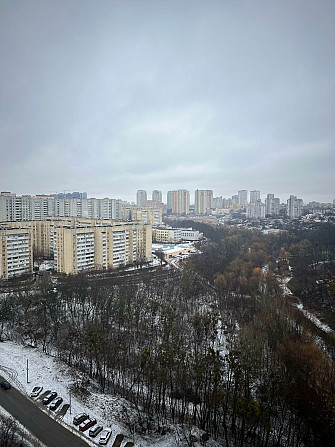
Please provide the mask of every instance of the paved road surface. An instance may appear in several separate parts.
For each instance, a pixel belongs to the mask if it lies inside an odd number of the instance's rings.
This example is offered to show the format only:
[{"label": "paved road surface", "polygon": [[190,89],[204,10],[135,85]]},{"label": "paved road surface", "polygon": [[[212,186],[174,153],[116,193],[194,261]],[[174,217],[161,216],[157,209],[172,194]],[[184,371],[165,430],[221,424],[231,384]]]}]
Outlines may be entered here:
[{"label": "paved road surface", "polygon": [[[0,405],[16,419],[21,423],[42,442],[49,447],[88,447],[89,444],[65,428],[39,409],[37,405],[22,394],[16,389],[12,387],[11,389],[7,390],[0,389]],[[4,380],[0,375],[0,381]]]}]

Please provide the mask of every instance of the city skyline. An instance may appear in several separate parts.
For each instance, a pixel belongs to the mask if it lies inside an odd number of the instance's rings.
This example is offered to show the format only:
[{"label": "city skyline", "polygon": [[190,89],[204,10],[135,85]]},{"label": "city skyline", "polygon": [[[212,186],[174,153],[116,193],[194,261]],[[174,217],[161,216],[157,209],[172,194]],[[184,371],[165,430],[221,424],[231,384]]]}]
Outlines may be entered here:
[{"label": "city skyline", "polygon": [[[85,191],[62,192],[51,194],[44,193],[26,194],[25,193],[21,194],[16,191],[5,191],[0,189],[0,196],[13,196],[27,198],[51,197],[55,199],[60,199],[65,200],[82,198],[103,201],[105,199],[116,201],[122,203],[122,206],[128,203],[134,206],[142,207],[145,206],[146,202],[150,203],[148,206],[152,207],[151,193],[160,193],[162,197],[162,204],[169,204],[168,193],[178,193],[178,191],[185,191],[189,196],[189,205],[196,206],[197,200],[197,193],[210,193],[211,197],[210,202],[212,203],[213,199],[218,200],[230,200],[235,199],[237,204],[242,206],[254,203],[258,199],[265,204],[267,199],[269,200],[269,196],[275,197],[276,193],[264,193],[259,190],[239,190],[234,192],[233,194],[224,196],[215,194],[215,191],[206,189],[207,190],[201,190],[197,188],[194,193],[184,188],[170,190],[165,193],[159,190],[139,190],[135,191],[133,200],[127,200],[122,196],[117,197],[115,196],[94,197]],[[335,203],[335,197],[331,200],[324,202],[320,200],[307,201],[302,197],[301,199],[305,205],[313,202],[333,204]],[[291,196],[298,196],[294,194],[290,194],[286,197],[277,197],[278,203],[284,205]],[[217,208],[214,204],[211,208]],[[255,201],[255,194],[257,198]],[[243,198],[241,202],[241,197]]]},{"label": "city skyline", "polygon": [[335,133],[333,123],[335,119],[335,55],[333,50],[335,3],[329,0],[229,2],[214,0],[209,4],[199,0],[157,2],[150,0],[119,2],[102,0],[98,4],[84,0],[49,2],[15,2],[4,0],[0,6],[0,54],[4,62],[0,71],[1,118],[0,188],[21,194],[54,193],[62,189],[74,191],[88,191],[92,197],[121,197],[129,201],[136,201],[136,190],[142,188],[150,192],[186,189],[192,193],[197,189],[213,189],[215,196],[228,197],[242,188],[249,190],[260,189],[262,197],[272,192],[284,202],[292,193],[306,201],[332,202],[335,195]]}]

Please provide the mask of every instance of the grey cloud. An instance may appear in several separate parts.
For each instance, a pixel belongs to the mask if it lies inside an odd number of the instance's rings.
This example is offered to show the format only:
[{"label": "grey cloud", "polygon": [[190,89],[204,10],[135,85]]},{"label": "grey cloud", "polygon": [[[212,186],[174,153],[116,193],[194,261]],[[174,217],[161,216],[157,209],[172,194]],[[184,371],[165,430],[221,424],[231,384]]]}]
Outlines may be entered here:
[{"label": "grey cloud", "polygon": [[335,37],[333,22],[335,7],[333,1],[234,2],[210,1],[110,1],[62,0],[58,2],[23,2],[3,1],[0,5],[0,54],[4,62],[0,70],[1,189],[11,189],[19,193],[36,193],[62,189],[86,190],[90,195],[134,198],[136,189],[207,188],[213,188],[215,195],[231,195],[241,188],[254,189],[286,195],[293,192],[306,199],[319,197],[330,201],[335,193],[335,184],[330,166],[334,166],[334,100],[335,58],[333,48]]}]

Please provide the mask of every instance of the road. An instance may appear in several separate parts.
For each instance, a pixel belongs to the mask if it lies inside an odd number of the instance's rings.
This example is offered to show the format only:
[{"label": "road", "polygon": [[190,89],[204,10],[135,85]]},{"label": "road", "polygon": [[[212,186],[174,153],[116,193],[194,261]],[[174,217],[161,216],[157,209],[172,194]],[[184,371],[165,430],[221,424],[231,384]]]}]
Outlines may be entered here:
[{"label": "road", "polygon": [[[37,405],[12,386],[11,389],[7,390],[0,389],[0,405],[18,421],[22,424],[43,443],[48,447],[88,447],[89,444],[65,428],[39,409]],[[0,381],[5,380],[0,375]]]}]

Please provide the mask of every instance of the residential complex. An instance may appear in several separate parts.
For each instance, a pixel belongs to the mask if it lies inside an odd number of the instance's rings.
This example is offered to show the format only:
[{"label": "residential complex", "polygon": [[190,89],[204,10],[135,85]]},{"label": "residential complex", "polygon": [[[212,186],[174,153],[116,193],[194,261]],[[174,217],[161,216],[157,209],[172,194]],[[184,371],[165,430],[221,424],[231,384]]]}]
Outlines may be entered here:
[{"label": "residential complex", "polygon": [[179,189],[181,190],[173,190],[168,192],[168,205],[168,209],[170,209],[173,214],[188,215],[190,211],[190,192],[184,189]]},{"label": "residential complex", "polygon": [[150,225],[144,225],[136,223],[121,223],[117,225],[97,227],[77,228],[72,228],[60,227],[55,229],[54,240],[54,258],[56,262],[58,272],[70,274],[74,274],[88,270],[103,270],[151,260],[152,234]]},{"label": "residential complex", "polygon": [[266,206],[265,214],[268,215],[274,216],[278,216],[280,211],[280,199],[274,197],[274,194],[269,193],[266,198],[265,201],[265,208]]},{"label": "residential complex", "polygon": [[102,198],[104,199],[88,198],[63,198],[59,199],[53,196],[42,195],[32,196],[18,196],[9,192],[0,192],[0,222],[26,221],[35,220],[42,220],[48,217],[73,217],[95,219],[121,219],[122,200],[118,199]]},{"label": "residential complex", "polygon": [[[94,220],[79,218],[63,218],[53,219],[49,218],[43,221],[7,222],[0,223],[1,247],[1,279],[7,279],[12,276],[16,276],[25,272],[32,272],[32,253],[41,256],[50,257],[55,260],[56,268],[58,273],[74,274],[87,270],[91,270],[115,268],[136,262],[143,262],[151,259],[152,237],[152,225],[139,222],[126,222],[109,220]],[[29,251],[26,245],[29,240]]]},{"label": "residential complex", "polygon": [[145,206],[145,202],[147,201],[147,192],[144,190],[137,190],[136,199],[136,204],[141,207]]},{"label": "residential complex", "polygon": [[154,201],[162,203],[162,192],[159,190],[153,190],[152,195],[152,201]]},{"label": "residential complex", "polygon": [[162,210],[148,207],[139,207],[133,206],[131,207],[122,207],[122,220],[129,221],[138,221],[142,222],[146,224],[149,223],[152,225],[162,225]]},{"label": "residential complex", "polygon": [[33,252],[32,231],[29,229],[5,228],[0,228],[0,279],[7,279],[33,272]]},{"label": "residential complex", "polygon": [[290,218],[296,218],[302,215],[302,211],[303,201],[302,199],[298,199],[295,195],[290,195],[290,197],[287,201],[287,213]]},{"label": "residential complex", "polygon": [[195,192],[195,214],[205,214],[210,213],[210,212],[213,207],[213,191],[211,190],[198,190],[198,188]]},{"label": "residential complex", "polygon": [[256,203],[258,199],[259,201],[260,199],[260,191],[258,190],[252,190],[254,191],[250,191],[250,204]]},{"label": "residential complex", "polygon": [[246,207],[246,214],[247,218],[256,219],[265,218],[265,204],[263,204],[259,198],[255,201],[250,203],[251,204]]},{"label": "residential complex", "polygon": [[246,190],[242,190],[238,191],[238,205],[242,206],[246,206],[248,203],[248,191]]}]

